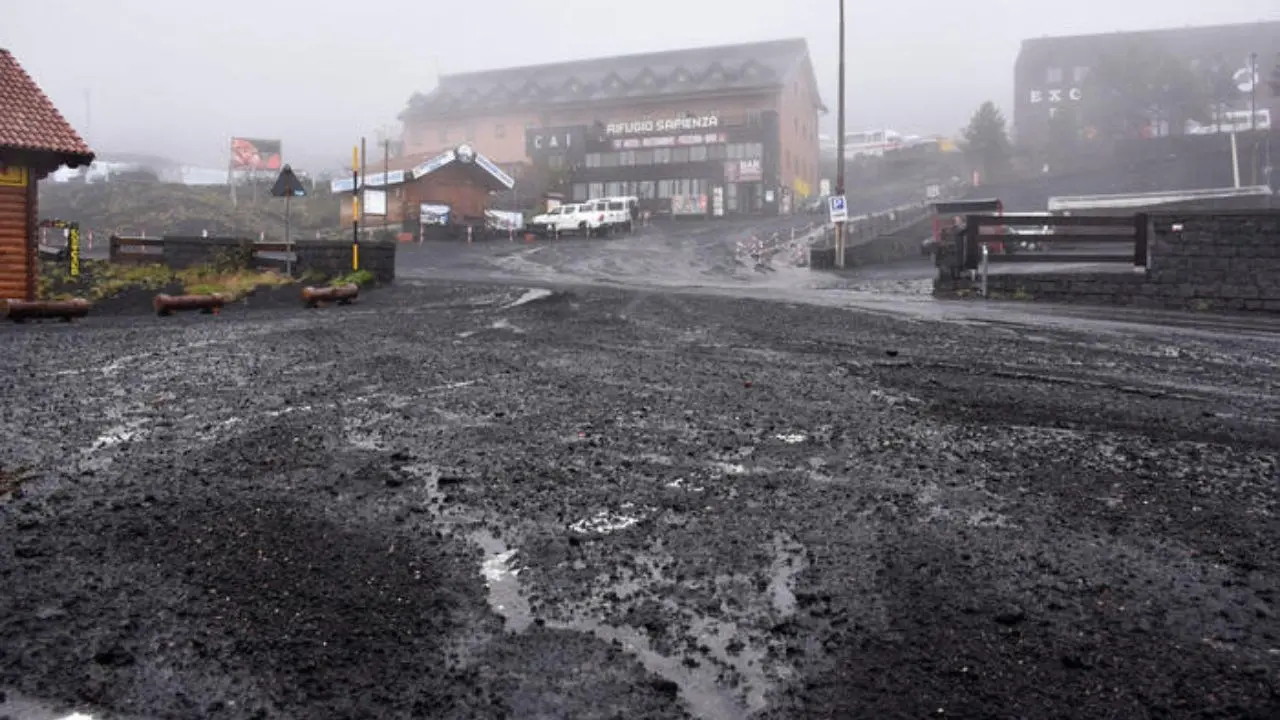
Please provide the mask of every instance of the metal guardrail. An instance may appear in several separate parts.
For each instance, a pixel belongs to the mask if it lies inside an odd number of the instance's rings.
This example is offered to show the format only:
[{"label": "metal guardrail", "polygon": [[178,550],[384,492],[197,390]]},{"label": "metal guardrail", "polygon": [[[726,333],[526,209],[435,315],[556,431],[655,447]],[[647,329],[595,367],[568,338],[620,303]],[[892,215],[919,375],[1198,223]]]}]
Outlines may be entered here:
[{"label": "metal guardrail", "polygon": [[[162,262],[168,240],[162,237],[132,237],[112,236],[110,240],[110,261],[121,263],[141,263]],[[255,242],[250,246],[254,261],[262,260],[270,262],[285,259],[280,257],[266,257],[273,254],[292,256],[296,249],[297,243],[271,242]]]},{"label": "metal guardrail", "polygon": [[[952,234],[955,245],[951,270],[954,277],[959,270],[978,274],[982,296],[986,295],[991,264],[1031,263],[1090,264],[1113,263],[1131,264],[1136,270],[1145,270],[1150,264],[1151,217],[1146,212],[1130,215],[1089,216],[1035,215],[968,215],[962,229]],[[1083,243],[1132,247],[1131,252],[1080,252],[1022,251],[1014,244],[1025,235],[1007,233],[1008,229],[1022,227],[1048,228],[1048,233],[1034,236],[1037,242],[1051,247]],[[944,266],[943,258],[939,255],[939,265]]]}]

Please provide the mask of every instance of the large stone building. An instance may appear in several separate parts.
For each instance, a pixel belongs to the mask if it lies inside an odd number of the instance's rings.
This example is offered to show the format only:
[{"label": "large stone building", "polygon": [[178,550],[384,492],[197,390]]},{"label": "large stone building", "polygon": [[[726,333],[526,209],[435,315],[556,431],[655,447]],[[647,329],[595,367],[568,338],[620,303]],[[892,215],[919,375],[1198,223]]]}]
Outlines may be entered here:
[{"label": "large stone building", "polygon": [[[1172,135],[1252,128],[1254,123],[1249,106],[1256,99],[1258,128],[1272,128],[1271,118],[1277,113],[1277,102],[1266,82],[1280,58],[1280,21],[1254,23],[1076,36],[1048,37],[1024,40],[1015,65],[1014,124],[1018,143],[1029,150],[1042,149],[1053,143],[1063,128],[1054,121],[1071,126],[1066,129],[1087,137],[1095,132],[1081,108],[1099,98],[1088,98],[1090,71],[1106,58],[1144,57],[1136,48],[1165,52],[1176,61],[1185,62],[1198,82],[1217,83],[1217,90],[1204,89],[1212,98],[1217,117],[1205,126],[1158,127],[1158,122],[1137,132],[1152,135]],[[1255,92],[1251,85],[1251,57],[1256,56],[1259,79]]]},{"label": "large stone building", "polygon": [[634,195],[659,212],[722,214],[785,211],[794,200],[814,194],[819,172],[818,117],[824,111],[805,40],[784,40],[586,60],[443,76],[433,92],[414,96],[403,114],[405,152],[416,155],[433,153],[468,141],[520,177],[521,169],[540,168],[553,176],[573,200],[608,195]]}]

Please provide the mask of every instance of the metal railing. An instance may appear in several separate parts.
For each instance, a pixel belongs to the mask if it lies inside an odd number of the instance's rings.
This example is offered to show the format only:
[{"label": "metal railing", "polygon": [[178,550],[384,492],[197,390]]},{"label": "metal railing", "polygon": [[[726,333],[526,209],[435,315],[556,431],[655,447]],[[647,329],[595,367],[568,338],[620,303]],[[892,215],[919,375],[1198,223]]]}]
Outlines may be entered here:
[{"label": "metal railing", "polygon": [[[939,265],[942,270],[951,269],[954,278],[958,271],[967,271],[978,276],[982,294],[986,296],[991,265],[1019,263],[1064,264],[1131,264],[1135,270],[1144,271],[1150,265],[1150,247],[1151,219],[1146,212],[1130,215],[1084,216],[1044,215],[968,215],[963,227],[949,233],[953,239],[954,251],[947,259],[939,255]],[[1033,235],[1017,233],[1018,228],[1040,228],[1041,232]],[[1124,248],[1120,253],[1111,248]]]}]

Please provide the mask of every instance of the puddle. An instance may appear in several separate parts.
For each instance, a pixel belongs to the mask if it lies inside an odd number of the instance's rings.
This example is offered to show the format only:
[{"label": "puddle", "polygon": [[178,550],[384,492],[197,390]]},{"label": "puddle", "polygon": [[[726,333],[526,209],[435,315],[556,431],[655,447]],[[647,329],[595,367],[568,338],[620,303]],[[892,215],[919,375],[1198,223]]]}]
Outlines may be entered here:
[{"label": "puddle", "polygon": [[712,462],[711,466],[726,475],[735,476],[745,475],[747,472],[747,468],[741,464],[721,462]]},{"label": "puddle", "polygon": [[504,542],[486,531],[478,531],[470,534],[469,539],[481,547],[485,554],[481,566],[481,573],[485,580],[488,591],[488,602],[491,608],[505,619],[507,630],[517,633],[523,632],[532,622],[532,611],[528,600],[522,592],[518,578],[519,569],[513,567],[512,562],[519,550],[508,548]]},{"label": "puddle", "polygon": [[646,514],[652,510],[638,510],[633,503],[625,503],[620,506],[621,512],[601,511],[590,517],[578,521],[569,526],[571,531],[580,534],[608,534],[627,529],[637,524],[643,519],[641,513]]},{"label": "puddle", "polygon": [[796,608],[795,587],[797,578],[807,565],[804,546],[782,534],[774,536],[771,548],[774,558],[770,568],[770,578],[769,591],[771,601],[776,611],[785,618],[794,614]]},{"label": "puddle", "polygon": [[645,669],[677,685],[680,696],[693,716],[702,720],[739,720],[754,712],[764,708],[764,688],[747,690],[745,699],[736,698],[736,693],[723,688],[719,680],[721,668],[704,662],[695,667],[686,666],[683,658],[664,655],[653,649],[647,636],[632,628],[605,625],[592,620],[583,619],[573,622],[547,622],[548,627],[589,633],[606,642],[617,642],[629,653],[638,659]]},{"label": "puddle", "polygon": [[90,451],[102,450],[117,446],[145,436],[146,432],[142,427],[146,424],[141,421],[130,421],[109,427],[90,444]]},{"label": "puddle", "polygon": [[808,438],[803,434],[793,433],[791,434],[780,434],[776,435],[776,439],[788,444],[798,444],[803,442]]},{"label": "puddle", "polygon": [[[55,710],[56,707],[65,707],[65,704],[39,701],[12,691],[6,690],[0,693],[0,718],[13,718],[17,720],[95,720],[94,716],[78,712],[69,712],[65,710]],[[118,716],[123,720],[126,716]]]},{"label": "puddle", "polygon": [[542,288],[528,289],[522,296],[505,306],[507,308],[512,308],[549,297],[553,294],[551,290]]},{"label": "puddle", "polygon": [[515,326],[508,320],[504,318],[500,318],[490,325],[490,329],[499,330],[507,330],[519,334],[524,334],[524,330]]},{"label": "puddle", "polygon": [[689,484],[685,478],[681,477],[682,478],[677,478],[665,484],[665,488],[673,489],[686,490],[690,492],[700,492],[704,491],[704,487]]},{"label": "puddle", "polygon": [[926,402],[918,397],[907,394],[898,394],[890,393],[877,389],[872,389],[869,394],[873,398],[886,403],[892,406],[911,405],[922,405]]}]

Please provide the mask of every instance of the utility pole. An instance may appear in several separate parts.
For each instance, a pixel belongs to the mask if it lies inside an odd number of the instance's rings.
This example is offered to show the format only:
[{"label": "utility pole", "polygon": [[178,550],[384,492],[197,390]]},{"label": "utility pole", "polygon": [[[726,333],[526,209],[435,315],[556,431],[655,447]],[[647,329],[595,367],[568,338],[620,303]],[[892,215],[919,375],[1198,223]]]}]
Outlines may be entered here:
[{"label": "utility pole", "polygon": [[[846,71],[845,50],[846,39],[845,20],[845,0],[839,0],[839,43],[837,117],[837,171],[835,196],[845,196],[845,75]],[[840,269],[845,267],[845,222],[841,221],[835,224],[836,242],[836,264]]]},{"label": "utility pole", "polygon": [[91,90],[87,88],[84,91],[84,97],[86,117],[85,126],[85,138],[91,145],[92,141],[92,119]]},{"label": "utility pole", "polygon": [[1258,55],[1253,51],[1250,55],[1250,104],[1252,145],[1251,160],[1251,186],[1258,186],[1259,149],[1260,145],[1257,133],[1257,86],[1259,81],[1257,65]]},{"label": "utility pole", "polygon": [[385,135],[383,151],[384,157],[384,167],[382,188],[384,195],[384,227],[390,230],[390,213],[391,207],[390,198],[390,172],[389,168],[390,164],[391,142],[389,133]]}]

